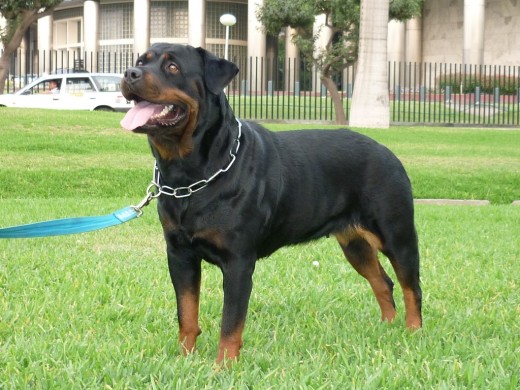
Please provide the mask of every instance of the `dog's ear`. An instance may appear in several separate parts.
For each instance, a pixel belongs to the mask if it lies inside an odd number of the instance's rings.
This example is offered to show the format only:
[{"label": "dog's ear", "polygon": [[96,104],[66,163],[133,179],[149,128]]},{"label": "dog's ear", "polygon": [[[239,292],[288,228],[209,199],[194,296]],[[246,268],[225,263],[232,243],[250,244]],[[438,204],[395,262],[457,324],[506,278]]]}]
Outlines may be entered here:
[{"label": "dog's ear", "polygon": [[219,58],[204,49],[200,47],[196,49],[204,60],[204,79],[208,90],[215,94],[220,93],[231,81],[239,71],[238,67],[233,63],[224,59]]}]

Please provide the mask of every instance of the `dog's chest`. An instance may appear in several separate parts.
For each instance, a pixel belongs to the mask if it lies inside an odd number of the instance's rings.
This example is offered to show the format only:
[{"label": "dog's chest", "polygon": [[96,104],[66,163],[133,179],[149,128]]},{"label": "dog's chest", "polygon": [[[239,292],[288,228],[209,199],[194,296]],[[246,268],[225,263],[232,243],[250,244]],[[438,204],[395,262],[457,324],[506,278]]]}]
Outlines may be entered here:
[{"label": "dog's chest", "polygon": [[[194,252],[200,257],[212,263],[218,264],[222,261],[220,254],[229,249],[229,235],[222,225],[214,221],[212,217],[199,215],[195,216],[188,212],[182,215],[177,215],[171,208],[166,211],[160,208],[159,213],[160,220],[163,228],[165,238],[169,247],[176,248],[174,250]],[[224,220],[221,215],[220,221]]]}]

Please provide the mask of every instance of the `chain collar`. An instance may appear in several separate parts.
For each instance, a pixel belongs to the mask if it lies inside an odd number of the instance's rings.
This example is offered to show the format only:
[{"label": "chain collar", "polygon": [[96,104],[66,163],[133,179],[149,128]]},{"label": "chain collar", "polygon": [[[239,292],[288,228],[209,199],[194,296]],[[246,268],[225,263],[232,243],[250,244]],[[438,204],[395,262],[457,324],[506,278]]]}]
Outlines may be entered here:
[{"label": "chain collar", "polygon": [[147,189],[147,196],[149,200],[156,198],[162,194],[175,197],[176,198],[183,198],[191,196],[192,194],[201,190],[206,187],[219,176],[229,170],[235,162],[240,145],[240,140],[242,133],[241,129],[242,123],[236,118],[235,118],[238,124],[238,134],[236,139],[235,139],[229,152],[231,159],[227,166],[217,171],[209,178],[200,180],[187,186],[174,188],[160,184],[161,179],[159,170],[156,162],[155,161],[153,177],[151,182]]}]

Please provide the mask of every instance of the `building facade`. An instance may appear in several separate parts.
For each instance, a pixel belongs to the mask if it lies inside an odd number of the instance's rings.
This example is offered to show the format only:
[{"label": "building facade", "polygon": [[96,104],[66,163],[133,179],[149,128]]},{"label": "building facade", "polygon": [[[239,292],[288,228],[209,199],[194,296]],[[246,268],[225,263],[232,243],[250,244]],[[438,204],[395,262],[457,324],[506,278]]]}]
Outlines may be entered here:
[{"label": "building facade", "polygon": [[425,0],[421,18],[403,23],[390,21],[389,26],[388,53],[389,60],[393,61],[466,64],[471,65],[498,65],[511,66],[520,65],[520,1],[516,0]]},{"label": "building facade", "polygon": [[[276,56],[280,39],[267,37],[256,17],[256,10],[264,0],[237,0],[221,1],[199,0],[67,0],[58,6],[52,15],[42,18],[28,31],[22,44],[19,61],[21,70],[27,66],[26,53],[37,53],[38,71],[48,69],[53,58],[42,53],[54,53],[54,63],[61,61],[63,68],[82,66],[88,70],[95,66],[99,68],[100,60],[113,62],[109,69],[119,71],[128,64],[122,58],[133,60],[137,54],[144,52],[154,42],[172,42],[204,47],[220,56],[224,56],[225,28],[219,21],[221,14],[228,13],[234,14],[238,22],[230,28],[229,57],[232,61],[241,58],[266,58]],[[455,63],[459,64],[520,65],[520,0],[424,0],[423,17],[405,22],[389,22],[388,57],[390,61]],[[291,29],[280,35],[285,38],[285,57],[298,58],[298,52],[291,42]],[[317,17],[316,28],[324,21]],[[328,30],[321,28],[322,33],[326,35]]]}]

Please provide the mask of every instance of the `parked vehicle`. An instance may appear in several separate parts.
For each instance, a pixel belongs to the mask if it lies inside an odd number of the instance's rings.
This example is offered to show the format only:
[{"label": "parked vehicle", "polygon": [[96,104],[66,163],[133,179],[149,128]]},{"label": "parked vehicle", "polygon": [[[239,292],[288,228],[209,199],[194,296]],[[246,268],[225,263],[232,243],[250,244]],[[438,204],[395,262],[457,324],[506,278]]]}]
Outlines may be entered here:
[{"label": "parked vehicle", "polygon": [[0,95],[0,106],[13,107],[54,109],[79,110],[127,111],[132,107],[133,103],[126,100],[120,92],[120,81],[122,76],[118,74],[98,73],[70,73],[62,74],[47,75],[39,78],[13,94]]}]

